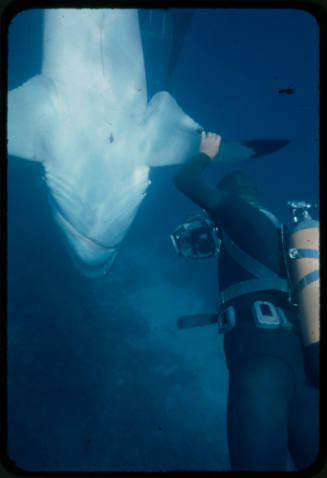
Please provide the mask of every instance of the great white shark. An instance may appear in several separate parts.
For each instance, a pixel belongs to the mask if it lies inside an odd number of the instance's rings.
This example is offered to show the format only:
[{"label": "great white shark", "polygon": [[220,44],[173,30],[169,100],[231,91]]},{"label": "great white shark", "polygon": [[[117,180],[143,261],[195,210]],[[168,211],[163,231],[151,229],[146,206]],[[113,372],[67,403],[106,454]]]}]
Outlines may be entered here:
[{"label": "great white shark", "polygon": [[[115,258],[120,244],[133,221],[150,183],[149,174],[150,168],[181,163],[199,150],[201,126],[179,108],[174,98],[166,91],[157,92],[148,102],[142,44],[137,9],[47,9],[44,14],[42,72],[8,93],[8,153],[25,159],[42,163],[56,222],[63,232],[73,261],[86,276],[94,277],[107,273]],[[235,142],[224,142],[221,147],[220,159],[242,159],[257,155],[258,144]]]}]

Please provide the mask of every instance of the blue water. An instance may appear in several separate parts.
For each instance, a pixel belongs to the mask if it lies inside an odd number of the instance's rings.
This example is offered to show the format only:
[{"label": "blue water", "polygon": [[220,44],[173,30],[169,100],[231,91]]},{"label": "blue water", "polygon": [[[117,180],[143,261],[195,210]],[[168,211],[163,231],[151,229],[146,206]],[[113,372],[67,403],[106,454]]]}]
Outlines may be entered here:
[{"label": "blue water", "polygon": [[[124,242],[119,255],[107,277],[91,281],[81,277],[71,264],[60,233],[53,221],[42,176],[42,166],[9,156],[8,180],[8,454],[18,467],[34,471],[83,471],[226,470],[230,469],[227,446],[226,411],[228,378],[221,338],[213,326],[179,332],[175,322],[179,315],[214,311],[216,296],[216,265],[212,260],[192,264],[176,256],[169,241],[169,233],[196,207],[173,187],[172,178],[178,167],[161,168],[151,171],[152,185]],[[180,55],[171,79],[170,91],[184,110],[207,130],[216,132],[229,139],[287,138],[292,141],[287,147],[267,157],[247,161],[236,166],[254,177],[258,185],[262,204],[288,222],[287,200],[298,198],[318,203],[318,169],[319,139],[318,92],[319,29],[316,21],[308,12],[297,10],[197,9],[181,44]],[[9,39],[9,89],[15,88],[40,71],[42,56],[42,10],[20,13],[11,23]],[[151,43],[143,36],[150,95],[156,91],[155,77],[163,74],[170,44]],[[203,176],[215,182],[235,166],[212,165]],[[294,469],[290,460],[287,469]]]}]

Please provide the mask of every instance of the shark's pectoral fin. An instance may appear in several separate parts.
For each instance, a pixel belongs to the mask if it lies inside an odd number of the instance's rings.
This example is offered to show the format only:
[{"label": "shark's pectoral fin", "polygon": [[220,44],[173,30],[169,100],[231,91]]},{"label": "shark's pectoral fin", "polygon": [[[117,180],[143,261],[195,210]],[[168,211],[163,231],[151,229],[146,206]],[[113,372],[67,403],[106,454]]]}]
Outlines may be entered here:
[{"label": "shark's pectoral fin", "polygon": [[171,95],[167,92],[163,91],[154,95],[148,105],[144,119],[141,125],[141,130],[142,138],[141,145],[142,153],[146,155],[146,161],[149,166],[154,167],[163,166],[181,163],[193,154],[196,154],[199,150],[201,135],[201,127],[186,114],[182,110]]},{"label": "shark's pectoral fin", "polygon": [[54,110],[53,106],[54,88],[52,81],[42,75],[37,75],[29,80],[21,86],[8,92],[8,154],[13,155],[34,161],[40,161],[47,158],[42,158],[37,154],[40,138],[45,136],[51,134],[51,130],[50,125]]}]

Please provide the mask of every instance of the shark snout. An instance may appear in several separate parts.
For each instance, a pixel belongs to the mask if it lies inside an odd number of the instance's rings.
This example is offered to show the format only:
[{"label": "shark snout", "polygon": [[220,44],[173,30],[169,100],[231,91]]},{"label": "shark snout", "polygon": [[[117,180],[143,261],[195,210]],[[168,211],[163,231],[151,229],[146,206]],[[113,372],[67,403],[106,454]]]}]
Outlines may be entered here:
[{"label": "shark snout", "polygon": [[95,262],[91,263],[83,260],[76,254],[71,254],[73,263],[78,270],[85,276],[89,278],[97,278],[106,275],[111,267],[117,254],[117,249],[113,248],[108,251],[106,259],[102,262]]}]

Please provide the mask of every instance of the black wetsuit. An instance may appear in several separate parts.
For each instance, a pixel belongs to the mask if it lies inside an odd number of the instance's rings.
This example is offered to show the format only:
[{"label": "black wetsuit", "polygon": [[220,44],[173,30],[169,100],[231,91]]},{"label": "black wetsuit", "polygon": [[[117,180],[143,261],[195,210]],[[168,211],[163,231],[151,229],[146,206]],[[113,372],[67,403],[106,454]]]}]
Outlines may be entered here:
[{"label": "black wetsuit", "polygon": [[[276,291],[264,291],[246,295],[232,301],[235,310],[236,326],[224,336],[224,347],[229,375],[228,412],[227,420],[228,438],[231,466],[233,470],[285,470],[288,449],[297,469],[302,469],[310,465],[315,461],[318,451],[319,410],[318,391],[307,385],[297,315],[288,304],[286,295]],[[210,158],[204,154],[199,154],[191,159],[181,167],[174,179],[175,184],[183,193],[208,212],[217,225],[221,227],[240,248],[282,277],[285,277],[285,273],[280,235],[275,225],[264,213],[235,195],[224,192],[219,192],[200,177],[201,173],[210,162]],[[294,325],[291,331],[283,328],[273,329],[257,328],[250,308],[255,300],[269,301],[277,306],[282,307],[288,319]],[[250,273],[233,260],[222,245],[218,263],[218,280],[221,291],[236,283],[254,278]]]}]

